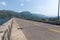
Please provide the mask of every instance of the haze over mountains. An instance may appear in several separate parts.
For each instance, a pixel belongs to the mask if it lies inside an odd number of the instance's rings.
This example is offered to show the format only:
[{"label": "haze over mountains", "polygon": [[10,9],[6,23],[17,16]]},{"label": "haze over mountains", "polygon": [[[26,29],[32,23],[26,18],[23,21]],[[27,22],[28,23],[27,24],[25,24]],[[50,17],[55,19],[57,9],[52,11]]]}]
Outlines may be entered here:
[{"label": "haze over mountains", "polygon": [[28,11],[24,11],[19,13],[20,12],[17,12],[9,10],[0,10],[0,18],[3,18],[1,19],[6,18],[16,17],[21,18],[31,20],[39,20],[37,21],[42,20],[46,20],[47,18],[54,19],[52,18],[57,19],[57,17],[49,17],[42,14],[38,14],[32,13]]},{"label": "haze over mountains", "polygon": [[[6,19],[7,17],[9,19],[13,17],[22,18],[22,19],[26,19],[26,20],[32,20],[32,21],[45,22],[45,23],[57,24],[60,25],[60,22],[58,23],[58,17],[49,17],[42,14],[35,14],[35,13],[32,13],[28,11],[24,11],[19,13],[19,12],[11,11],[11,10],[0,10],[0,19]],[[60,20],[59,21],[60,21]]]},{"label": "haze over mountains", "polygon": [[35,16],[33,17],[37,16],[36,17],[46,18],[47,16],[40,14],[34,14],[28,11],[24,11],[19,13],[14,11],[8,10],[0,10],[0,18],[4,18],[13,16],[16,17],[22,17],[20,16],[26,17],[24,16],[28,17],[32,16],[30,17]]}]

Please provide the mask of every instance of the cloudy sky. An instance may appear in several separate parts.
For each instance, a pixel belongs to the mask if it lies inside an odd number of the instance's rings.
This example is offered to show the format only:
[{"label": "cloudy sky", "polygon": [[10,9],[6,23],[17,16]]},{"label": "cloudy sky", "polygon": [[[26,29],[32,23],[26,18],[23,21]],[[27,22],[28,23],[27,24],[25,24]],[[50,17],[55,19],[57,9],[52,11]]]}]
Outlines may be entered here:
[{"label": "cloudy sky", "polygon": [[58,0],[0,0],[0,10],[4,10],[2,9],[8,10],[12,10],[20,12],[23,11],[29,11],[33,13],[43,14],[49,16],[57,16],[58,10]]}]

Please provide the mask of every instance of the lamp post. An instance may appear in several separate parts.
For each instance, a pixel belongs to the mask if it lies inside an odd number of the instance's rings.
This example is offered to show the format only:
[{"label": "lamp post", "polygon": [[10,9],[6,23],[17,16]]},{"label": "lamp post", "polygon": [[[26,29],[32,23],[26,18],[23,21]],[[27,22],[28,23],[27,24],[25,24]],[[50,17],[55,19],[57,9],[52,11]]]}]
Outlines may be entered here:
[{"label": "lamp post", "polygon": [[58,1],[58,23],[59,21],[59,0]]}]

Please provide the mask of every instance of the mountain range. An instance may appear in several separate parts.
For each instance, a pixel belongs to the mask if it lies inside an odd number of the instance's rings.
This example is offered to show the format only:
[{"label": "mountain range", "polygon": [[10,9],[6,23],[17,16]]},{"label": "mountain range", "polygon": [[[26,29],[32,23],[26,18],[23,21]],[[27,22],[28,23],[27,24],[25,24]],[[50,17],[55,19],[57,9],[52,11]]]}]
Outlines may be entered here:
[{"label": "mountain range", "polygon": [[0,18],[7,18],[8,16],[8,18],[12,16],[15,17],[21,17],[19,18],[25,17],[23,18],[27,17],[25,18],[31,17],[35,17],[46,18],[46,16],[41,14],[35,14],[28,11],[24,11],[19,13],[14,11],[8,10],[0,10]]},{"label": "mountain range", "polygon": [[[32,13],[28,11],[18,12],[13,11],[9,10],[0,10],[0,19],[4,19],[8,18],[9,19],[13,17],[22,18],[23,19],[35,21],[48,23],[60,25],[60,22],[58,22],[58,17],[49,17],[42,14]],[[59,19],[59,21],[60,21],[60,20]]]},{"label": "mountain range", "polygon": [[26,19],[31,20],[37,20],[37,21],[49,19],[49,20],[52,19],[57,19],[57,17],[50,17],[50,18],[42,14],[32,13],[28,11],[18,12],[13,11],[9,10],[0,10],[0,19],[3,18],[1,19],[5,18],[9,18],[14,17]]}]

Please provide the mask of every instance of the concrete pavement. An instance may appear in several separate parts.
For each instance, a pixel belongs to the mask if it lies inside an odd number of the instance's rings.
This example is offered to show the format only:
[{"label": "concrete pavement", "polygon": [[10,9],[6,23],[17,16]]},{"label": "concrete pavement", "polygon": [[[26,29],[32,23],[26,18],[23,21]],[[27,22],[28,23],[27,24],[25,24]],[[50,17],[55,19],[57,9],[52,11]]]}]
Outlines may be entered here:
[{"label": "concrete pavement", "polygon": [[60,26],[50,24],[38,22],[31,21],[20,19],[16,18],[16,21],[20,28],[23,28],[21,29],[20,29],[28,40],[60,40]]},{"label": "concrete pavement", "polygon": [[11,33],[11,37],[10,35],[11,38],[9,39],[14,40],[27,40],[27,39],[21,30],[18,29],[19,27],[17,23],[16,22],[15,18],[14,17],[13,21]]}]

